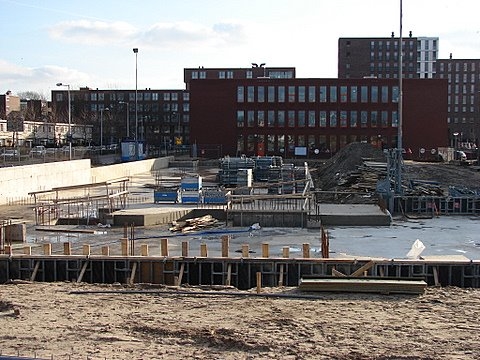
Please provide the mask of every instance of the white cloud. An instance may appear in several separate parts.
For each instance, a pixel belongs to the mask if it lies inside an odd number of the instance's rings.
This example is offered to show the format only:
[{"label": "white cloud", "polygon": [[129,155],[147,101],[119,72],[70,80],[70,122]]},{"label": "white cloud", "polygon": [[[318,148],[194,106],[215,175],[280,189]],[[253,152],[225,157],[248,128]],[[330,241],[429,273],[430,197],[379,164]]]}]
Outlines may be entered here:
[{"label": "white cloud", "polygon": [[138,32],[135,27],[125,22],[110,22],[86,20],[79,20],[77,21],[67,21],[56,24],[49,29],[49,33],[53,38],[73,43],[100,45],[107,44],[113,42],[126,42],[135,37]]},{"label": "white cloud", "polygon": [[74,88],[78,86],[83,86],[91,81],[91,76],[76,70],[63,67],[47,65],[41,67],[33,68],[19,66],[0,59],[0,82],[4,88],[0,89],[0,93],[4,93],[10,89],[14,94],[23,91],[35,91],[43,93],[56,87],[56,83],[61,82],[69,84]]}]

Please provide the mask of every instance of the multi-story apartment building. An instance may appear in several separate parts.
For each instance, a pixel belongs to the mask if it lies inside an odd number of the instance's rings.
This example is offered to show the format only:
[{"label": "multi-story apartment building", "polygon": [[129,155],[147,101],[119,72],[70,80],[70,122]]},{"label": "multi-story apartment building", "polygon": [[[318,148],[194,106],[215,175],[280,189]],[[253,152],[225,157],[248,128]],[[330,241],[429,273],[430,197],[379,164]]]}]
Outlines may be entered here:
[{"label": "multi-story apartment building", "polygon": [[[391,38],[342,38],[338,39],[338,78],[354,78],[373,77],[389,79],[397,79],[399,74],[400,48],[400,39],[395,37],[393,32]],[[402,38],[403,58],[403,77],[407,79],[419,78],[422,79],[430,79],[434,77],[435,69],[435,61],[438,55],[438,38],[426,37],[412,37],[411,31],[408,37]]]},{"label": "multi-story apartment building", "polygon": [[7,116],[13,111],[20,111],[20,97],[13,95],[12,95],[10,91],[8,91],[4,94],[0,95],[0,119],[7,119]]},{"label": "multi-story apartment building", "polygon": [[454,59],[451,57],[448,59],[439,59],[436,63],[436,78],[447,79],[448,83],[448,113],[449,137],[451,145],[466,149],[470,149],[479,145],[480,137],[480,59]]},{"label": "multi-story apartment building", "polygon": [[[351,142],[369,142],[381,147],[396,147],[399,121],[398,114],[398,100],[399,90],[398,81],[394,79],[278,79],[262,77],[249,79],[203,80],[191,80],[189,84],[191,100],[190,141],[196,144],[200,155],[210,156],[267,155],[296,156],[328,156]],[[410,148],[414,157],[447,145],[447,81],[438,79],[406,79],[404,83],[403,116],[403,143],[405,148]]]},{"label": "multi-story apartment building", "polygon": [[[338,78],[361,78],[366,77],[389,78],[398,78],[399,74],[400,47],[400,38],[395,38],[393,32],[391,37],[379,38],[340,38],[338,42]],[[438,55],[438,38],[424,37],[412,37],[411,31],[408,38],[402,38],[403,58],[403,67],[402,69],[404,78],[433,78],[435,70],[435,61]]]},{"label": "multi-story apartment building", "polygon": [[[403,78],[436,78],[448,80],[448,115],[447,120],[449,145],[466,148],[477,148],[480,144],[480,59],[453,59],[451,55],[449,59],[438,59],[438,52],[439,42],[437,37],[414,37],[403,38]],[[340,38],[338,52],[338,78],[359,78],[366,77],[389,78],[399,78],[399,39],[392,36],[391,38]]]},{"label": "multi-story apartment building", "polygon": [[[150,89],[134,90],[111,90],[93,89],[85,87],[78,90],[70,90],[71,98],[71,123],[93,125],[94,129],[93,140],[94,144],[99,145],[117,144],[125,139],[141,141],[146,143],[150,153],[154,154],[164,149],[168,149],[176,145],[189,144],[190,103],[189,92],[184,90],[154,90]],[[53,90],[52,95],[52,110],[56,118],[64,122],[68,120],[68,90]],[[74,135],[73,144],[78,142]]]}]

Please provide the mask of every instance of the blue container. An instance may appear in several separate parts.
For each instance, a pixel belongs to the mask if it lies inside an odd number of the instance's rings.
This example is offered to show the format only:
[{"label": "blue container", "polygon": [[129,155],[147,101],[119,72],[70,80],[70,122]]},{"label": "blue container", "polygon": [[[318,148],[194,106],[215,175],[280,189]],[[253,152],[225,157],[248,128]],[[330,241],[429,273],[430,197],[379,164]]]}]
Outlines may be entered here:
[{"label": "blue container", "polygon": [[172,202],[176,203],[178,200],[178,191],[176,191],[154,190],[154,201],[155,203],[162,202]]}]

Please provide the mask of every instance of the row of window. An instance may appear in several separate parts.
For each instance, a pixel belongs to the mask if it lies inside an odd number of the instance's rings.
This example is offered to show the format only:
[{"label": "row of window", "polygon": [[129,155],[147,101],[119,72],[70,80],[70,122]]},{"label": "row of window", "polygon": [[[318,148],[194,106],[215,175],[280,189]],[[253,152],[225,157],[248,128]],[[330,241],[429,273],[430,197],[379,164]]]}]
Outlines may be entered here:
[{"label": "row of window", "polygon": [[247,102],[251,103],[256,102],[260,103],[267,102],[272,103],[276,102],[281,103],[287,102],[291,103],[300,102],[298,103],[308,102],[312,103],[317,102],[324,103],[328,102],[333,103],[339,102],[344,103],[355,103],[359,102],[364,103],[376,103],[380,102],[385,103],[394,102],[398,102],[399,90],[399,86],[378,86],[374,85],[370,86],[339,86],[333,85],[329,86],[245,86],[237,86],[237,103]]},{"label": "row of window", "polygon": [[[160,98],[163,98],[163,101],[178,101],[180,97],[178,92],[174,92],[154,93],[141,91],[137,93],[137,101],[159,101]],[[113,92],[112,93],[94,92],[89,92],[84,94],[84,101],[105,101],[106,97],[110,99],[110,101],[125,101],[125,93],[121,92],[117,93]],[[61,101],[68,100],[68,97],[64,97],[65,92],[57,92],[56,95],[56,101]],[[183,101],[189,101],[190,97],[188,92],[180,92]],[[128,101],[135,101],[136,92],[128,92]],[[72,100],[82,97],[77,94],[72,94],[71,96]]]},{"label": "row of window", "polygon": [[[278,70],[271,70],[264,68],[264,76],[268,76],[269,78],[282,79],[290,79],[294,77],[293,71],[289,70],[282,71]],[[219,70],[218,73],[218,79],[234,79],[234,71],[230,70]],[[207,79],[207,70],[201,70],[199,71],[191,71],[191,79]],[[249,69],[250,70],[245,70],[245,78],[250,79],[254,78],[254,71]]]},{"label": "row of window", "polygon": [[364,135],[321,135],[317,136],[309,134],[299,135],[273,135],[251,134],[247,136],[239,135],[237,139],[237,153],[256,153],[259,144],[264,144],[265,150],[269,153],[293,153],[296,147],[306,147],[315,153],[334,152],[352,142],[366,142],[371,143],[380,147],[386,144],[387,139],[380,137],[377,135],[372,136]]},{"label": "row of window", "polygon": [[[175,112],[179,111],[179,103],[165,103],[161,106],[157,103],[138,103],[137,106],[138,112],[151,112],[155,113],[162,112]],[[94,112],[109,109],[109,107],[103,104],[90,103],[90,111]],[[190,103],[183,103],[181,107],[183,112],[189,112],[190,108]],[[135,103],[129,103],[129,112],[135,112]]]},{"label": "row of window", "polygon": [[464,105],[468,105],[469,104],[473,106],[475,103],[475,96],[473,95],[452,95],[448,97],[448,103],[449,105],[453,103],[456,105],[459,105],[460,103]]},{"label": "row of window", "polygon": [[[476,81],[477,76],[479,81],[480,81],[480,72],[478,75],[473,73],[468,76],[470,74],[463,74],[462,79],[462,81],[460,81],[460,74],[455,74],[455,83],[459,83],[461,82],[466,83],[470,82],[471,83],[475,83]],[[452,82],[452,74],[447,74],[448,83],[451,84]],[[445,76],[446,75],[442,74],[438,74],[438,77],[444,80]],[[469,79],[470,77],[470,81]]]},{"label": "row of window", "polygon": [[[453,63],[448,61],[447,66],[447,71],[450,72],[454,69],[455,72],[461,72],[459,71],[467,72],[469,67],[471,72],[475,72],[477,67],[476,62],[462,62],[464,63],[457,62]],[[443,62],[439,62],[439,71],[441,72],[445,72],[445,63]]]},{"label": "row of window", "polygon": [[267,127],[272,128],[276,127],[303,128],[324,128],[328,127],[333,128],[341,127],[344,128],[348,127],[353,128],[360,127],[364,128],[371,127],[381,127],[385,128],[398,126],[398,111],[334,111],[285,111],[281,110],[257,111],[253,111],[237,110],[237,128],[252,127]]}]

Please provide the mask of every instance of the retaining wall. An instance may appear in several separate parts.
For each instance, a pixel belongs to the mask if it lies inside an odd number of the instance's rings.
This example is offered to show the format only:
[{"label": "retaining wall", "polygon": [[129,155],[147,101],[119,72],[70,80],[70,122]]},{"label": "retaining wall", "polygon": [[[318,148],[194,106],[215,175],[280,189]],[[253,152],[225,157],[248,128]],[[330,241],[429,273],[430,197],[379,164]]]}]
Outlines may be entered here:
[{"label": "retaining wall", "polygon": [[90,159],[86,159],[46,163],[11,167],[0,168],[0,205],[5,205],[14,200],[27,198],[29,193],[37,191],[48,190],[57,187],[79,185],[116,179],[150,171],[167,168],[172,157],[161,158],[144,160],[97,167],[92,168]]}]

